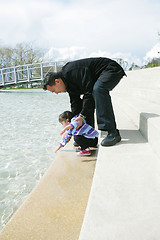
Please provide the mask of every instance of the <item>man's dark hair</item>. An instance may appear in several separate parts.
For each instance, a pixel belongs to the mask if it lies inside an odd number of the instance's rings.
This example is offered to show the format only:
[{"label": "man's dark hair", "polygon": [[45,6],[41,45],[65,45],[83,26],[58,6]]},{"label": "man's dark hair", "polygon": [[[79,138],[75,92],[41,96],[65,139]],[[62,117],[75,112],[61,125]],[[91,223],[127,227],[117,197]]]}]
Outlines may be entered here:
[{"label": "man's dark hair", "polygon": [[70,123],[73,116],[73,113],[69,111],[65,111],[59,115],[59,120],[60,124],[62,121],[66,121],[68,118]]},{"label": "man's dark hair", "polygon": [[42,83],[43,87],[43,90],[47,90],[47,85],[51,86],[54,85],[55,85],[55,79],[57,79],[61,78],[61,72],[55,72],[57,73],[53,72],[48,72],[44,78],[43,81],[43,85]]}]

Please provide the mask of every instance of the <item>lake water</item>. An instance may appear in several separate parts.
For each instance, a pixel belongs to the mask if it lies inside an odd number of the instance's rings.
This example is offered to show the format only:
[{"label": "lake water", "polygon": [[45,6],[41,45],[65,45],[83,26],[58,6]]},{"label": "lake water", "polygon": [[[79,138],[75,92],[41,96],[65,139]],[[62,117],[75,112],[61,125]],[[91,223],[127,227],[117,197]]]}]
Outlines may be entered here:
[{"label": "lake water", "polygon": [[61,138],[59,133],[62,128],[58,121],[58,117],[60,113],[66,110],[70,110],[69,99],[67,93],[58,94],[58,95],[38,89],[28,90],[16,90],[4,92],[0,91],[0,230],[4,227],[13,214],[26,198],[28,195],[39,181],[54,159],[54,150]]}]

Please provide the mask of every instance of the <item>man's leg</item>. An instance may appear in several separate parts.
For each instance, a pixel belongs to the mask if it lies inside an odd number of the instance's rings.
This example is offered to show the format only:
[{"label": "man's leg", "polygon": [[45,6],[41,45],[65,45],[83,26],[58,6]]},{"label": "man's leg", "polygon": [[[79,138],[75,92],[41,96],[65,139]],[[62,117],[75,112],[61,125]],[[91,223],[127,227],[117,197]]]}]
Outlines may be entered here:
[{"label": "man's leg", "polygon": [[95,102],[96,113],[97,117],[98,129],[101,130],[108,131],[108,136],[102,141],[101,145],[106,146],[110,146],[114,145],[121,140],[121,138],[119,134],[119,132],[116,127],[115,115],[114,114],[111,98],[109,92],[110,87],[111,89],[111,83],[113,88],[114,83],[116,86],[116,83],[104,82],[101,81],[101,79],[98,79],[95,84],[93,90],[93,94]]},{"label": "man's leg", "polygon": [[106,86],[105,88],[106,83],[104,83],[100,80],[97,80],[97,81],[94,86],[93,90],[93,94],[95,102],[96,113],[97,117],[98,129],[100,130],[109,131],[116,130],[116,125],[114,113],[111,98],[109,92],[109,91]]}]

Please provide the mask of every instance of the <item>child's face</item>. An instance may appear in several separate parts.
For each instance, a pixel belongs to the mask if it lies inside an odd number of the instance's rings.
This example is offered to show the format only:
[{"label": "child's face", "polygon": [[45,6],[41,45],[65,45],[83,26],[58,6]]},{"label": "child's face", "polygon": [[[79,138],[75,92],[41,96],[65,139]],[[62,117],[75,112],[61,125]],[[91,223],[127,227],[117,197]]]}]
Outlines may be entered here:
[{"label": "child's face", "polygon": [[61,123],[63,127],[66,127],[69,123],[69,121],[67,120],[63,121]]}]

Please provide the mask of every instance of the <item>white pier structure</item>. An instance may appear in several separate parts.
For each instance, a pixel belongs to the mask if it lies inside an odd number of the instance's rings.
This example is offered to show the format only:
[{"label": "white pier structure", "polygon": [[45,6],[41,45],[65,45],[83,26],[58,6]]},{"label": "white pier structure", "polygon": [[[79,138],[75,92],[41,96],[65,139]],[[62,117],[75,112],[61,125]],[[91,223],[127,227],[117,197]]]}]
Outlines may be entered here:
[{"label": "white pier structure", "polygon": [[[51,71],[55,72],[59,71],[66,62],[64,61],[56,61],[58,62],[42,63],[37,63],[22,65],[5,68],[0,69],[0,88],[2,88],[10,86],[15,86],[21,84],[28,83],[30,84],[34,82],[39,82],[43,81],[43,79],[47,72]],[[127,67],[128,63],[126,62],[122,59],[113,59],[116,61],[124,68],[124,71]]]},{"label": "white pier structure", "polygon": [[22,65],[5,68],[0,69],[0,87],[6,87],[14,85],[17,85],[25,83],[41,82],[43,79],[43,78],[47,72],[51,71],[55,72],[59,70],[65,63],[64,61],[58,61],[60,62],[41,63],[37,63]]}]

